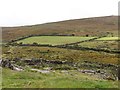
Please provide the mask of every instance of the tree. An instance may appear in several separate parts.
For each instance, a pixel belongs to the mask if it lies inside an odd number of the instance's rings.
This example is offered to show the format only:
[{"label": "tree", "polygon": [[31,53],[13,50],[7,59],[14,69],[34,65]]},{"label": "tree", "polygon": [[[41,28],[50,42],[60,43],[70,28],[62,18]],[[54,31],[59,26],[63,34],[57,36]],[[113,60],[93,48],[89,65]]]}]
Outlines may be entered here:
[{"label": "tree", "polygon": [[33,42],[33,45],[37,46],[38,44],[39,43]]},{"label": "tree", "polygon": [[75,36],[75,34],[72,34],[72,36]]},{"label": "tree", "polygon": [[24,42],[20,42],[19,45],[22,45],[23,43]]},{"label": "tree", "polygon": [[90,35],[86,34],[86,38],[87,37]]}]

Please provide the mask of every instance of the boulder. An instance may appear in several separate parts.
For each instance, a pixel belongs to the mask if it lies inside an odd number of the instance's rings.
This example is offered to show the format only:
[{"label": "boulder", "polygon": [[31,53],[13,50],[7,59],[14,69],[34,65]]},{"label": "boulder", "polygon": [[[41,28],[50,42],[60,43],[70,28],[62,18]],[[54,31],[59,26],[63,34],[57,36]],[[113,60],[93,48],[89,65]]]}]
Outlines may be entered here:
[{"label": "boulder", "polygon": [[50,71],[48,70],[43,70],[35,69],[31,69],[31,71],[34,71],[39,72],[45,74],[50,73]]},{"label": "boulder", "polygon": [[97,72],[93,70],[80,70],[80,72],[85,73],[91,73],[95,74]]},{"label": "boulder", "polygon": [[23,69],[17,67],[13,67],[13,70],[19,71],[23,71]]},{"label": "boulder", "polygon": [[6,67],[12,69],[12,71],[14,67],[11,63],[10,60],[6,59],[1,61],[1,65],[2,67]]},{"label": "boulder", "polygon": [[108,75],[105,79],[113,81],[115,81],[115,79],[109,76]]},{"label": "boulder", "polygon": [[61,73],[68,73],[68,71],[66,70],[61,70]]},{"label": "boulder", "polygon": [[6,59],[4,60],[0,60],[0,65],[3,67],[9,68],[13,70],[20,71],[24,70],[18,66],[13,65],[10,60]]}]

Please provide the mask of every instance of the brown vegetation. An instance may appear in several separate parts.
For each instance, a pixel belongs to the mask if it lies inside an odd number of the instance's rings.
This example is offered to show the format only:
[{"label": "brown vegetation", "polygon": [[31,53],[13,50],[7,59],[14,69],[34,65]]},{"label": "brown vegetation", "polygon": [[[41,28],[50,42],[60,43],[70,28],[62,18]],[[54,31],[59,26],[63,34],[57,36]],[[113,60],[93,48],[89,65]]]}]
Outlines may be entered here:
[{"label": "brown vegetation", "polygon": [[117,33],[118,29],[118,17],[116,16],[109,16],[105,17],[100,17],[92,18],[82,19],[70,20],[58,22],[42,24],[40,25],[25,26],[17,27],[5,27],[1,28],[3,29],[3,41],[6,42],[4,41],[9,41],[15,39],[25,36],[41,34],[52,35],[69,34],[73,35],[77,35],[86,36],[86,35],[93,36],[100,36],[101,34],[109,32],[116,36],[118,32]]}]

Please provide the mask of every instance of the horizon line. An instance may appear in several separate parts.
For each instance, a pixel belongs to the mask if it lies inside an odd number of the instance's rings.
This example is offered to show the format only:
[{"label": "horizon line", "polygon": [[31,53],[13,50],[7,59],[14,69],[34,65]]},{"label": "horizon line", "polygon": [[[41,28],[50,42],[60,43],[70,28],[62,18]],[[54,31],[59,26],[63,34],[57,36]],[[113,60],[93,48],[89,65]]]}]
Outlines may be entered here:
[{"label": "horizon line", "polygon": [[35,26],[45,24],[55,23],[60,22],[74,20],[78,20],[79,19],[80,20],[94,18],[98,18],[102,17],[100,18],[105,17],[110,17],[114,16],[118,17],[120,15],[110,15],[108,16],[96,16],[90,17],[80,18],[68,19],[55,21],[50,21],[42,23],[31,24],[17,25],[12,25],[8,26],[10,25],[6,26],[8,25],[4,26],[0,26],[1,28],[5,28],[9,27],[7,28],[12,27],[10,28],[15,27],[20,27],[31,26]]}]

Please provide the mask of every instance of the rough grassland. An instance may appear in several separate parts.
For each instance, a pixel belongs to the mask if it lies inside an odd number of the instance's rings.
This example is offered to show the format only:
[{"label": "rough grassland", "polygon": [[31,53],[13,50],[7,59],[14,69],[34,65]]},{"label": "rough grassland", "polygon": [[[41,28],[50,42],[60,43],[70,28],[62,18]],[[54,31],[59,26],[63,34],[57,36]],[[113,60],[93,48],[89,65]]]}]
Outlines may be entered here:
[{"label": "rough grassland", "polygon": [[94,38],[95,37],[85,37],[71,36],[34,36],[36,37],[32,37],[21,40],[16,43],[18,43],[22,42],[24,44],[33,44],[35,42],[39,44],[46,44],[55,45],[59,45],[71,43],[82,41],[87,40]]},{"label": "rough grassland", "polygon": [[117,81],[108,81],[100,79],[97,78],[97,77],[84,74],[81,73],[76,71],[71,71],[68,73],[63,73],[58,70],[58,71],[53,72],[46,74],[42,74],[37,72],[25,71],[20,72],[14,71],[7,69],[3,69],[3,85],[2,83],[3,88],[15,88],[13,87],[18,88],[118,88],[118,86]]},{"label": "rough grassland", "polygon": [[[9,41],[21,38],[26,36],[33,35],[76,35],[73,37],[59,37],[61,38],[55,37],[33,37],[22,40],[23,44],[32,44],[35,42],[39,44],[47,44],[56,45],[70,43],[74,43],[80,41],[89,40],[90,38],[91,37],[82,38],[87,35],[93,37],[105,35],[107,33],[111,34],[108,36],[115,36],[113,37],[109,37],[101,38],[101,41],[99,40],[95,40],[98,42],[109,41],[117,40],[116,36],[118,36],[118,17],[116,16],[110,16],[108,17],[100,17],[83,19],[69,20],[60,22],[50,23],[45,24],[28,26],[14,27],[3,27],[3,32],[2,30],[3,38],[3,42],[6,43]],[[102,78],[97,76],[96,74],[92,74],[92,75],[79,72],[79,71],[73,69],[69,69],[67,73],[65,72],[61,72],[60,70],[56,69],[50,70],[50,73],[44,74],[30,71],[30,67],[27,67],[27,66],[23,69],[25,70],[20,72],[4,68],[3,69],[3,80],[2,84],[3,88],[118,88],[118,81],[106,80]],[[2,56],[3,58],[7,58],[12,61],[12,60],[16,59],[17,60],[32,59],[34,60],[38,58],[42,58],[47,60],[66,61],[77,63],[78,67],[84,64],[85,68],[87,64],[88,68],[90,69],[97,67],[96,63],[97,64],[113,64],[118,65],[118,54],[112,54],[103,52],[99,52],[83,50],[74,50],[49,47],[21,46],[7,46],[7,47],[3,45],[2,50]],[[98,43],[97,46],[94,46],[95,43],[92,43],[89,45],[85,43],[86,45],[95,47],[99,46],[99,48],[104,47],[100,45],[103,43]],[[105,69],[106,72],[113,73],[109,69],[113,69],[114,71],[114,68],[109,68],[108,67],[108,72],[106,67]],[[21,66],[25,66],[23,62],[18,62],[20,63],[14,63]],[[113,45],[114,41],[112,44],[113,49],[115,49],[117,45]],[[106,42],[105,47],[109,47],[109,46]],[[84,61],[91,62],[89,63],[85,63]],[[22,41],[18,41],[19,44]],[[44,65],[45,68],[48,65]],[[76,37],[76,36],[80,36],[81,37]],[[111,45],[110,45],[110,49],[111,49]]]},{"label": "rough grassland", "polygon": [[[13,48],[7,47],[3,47],[2,51],[3,53],[3,57],[8,58],[11,60],[12,60],[17,57],[18,58],[42,58],[50,60],[64,60],[62,61],[66,60],[74,62],[79,61],[83,61],[85,60],[95,62],[114,64],[118,64],[118,58],[116,54],[112,54],[101,52],[102,53],[98,52],[90,51],[72,50],[66,49],[57,48],[41,47],[29,47],[25,46],[27,47],[11,47]],[[12,53],[7,53],[8,51]]]}]

